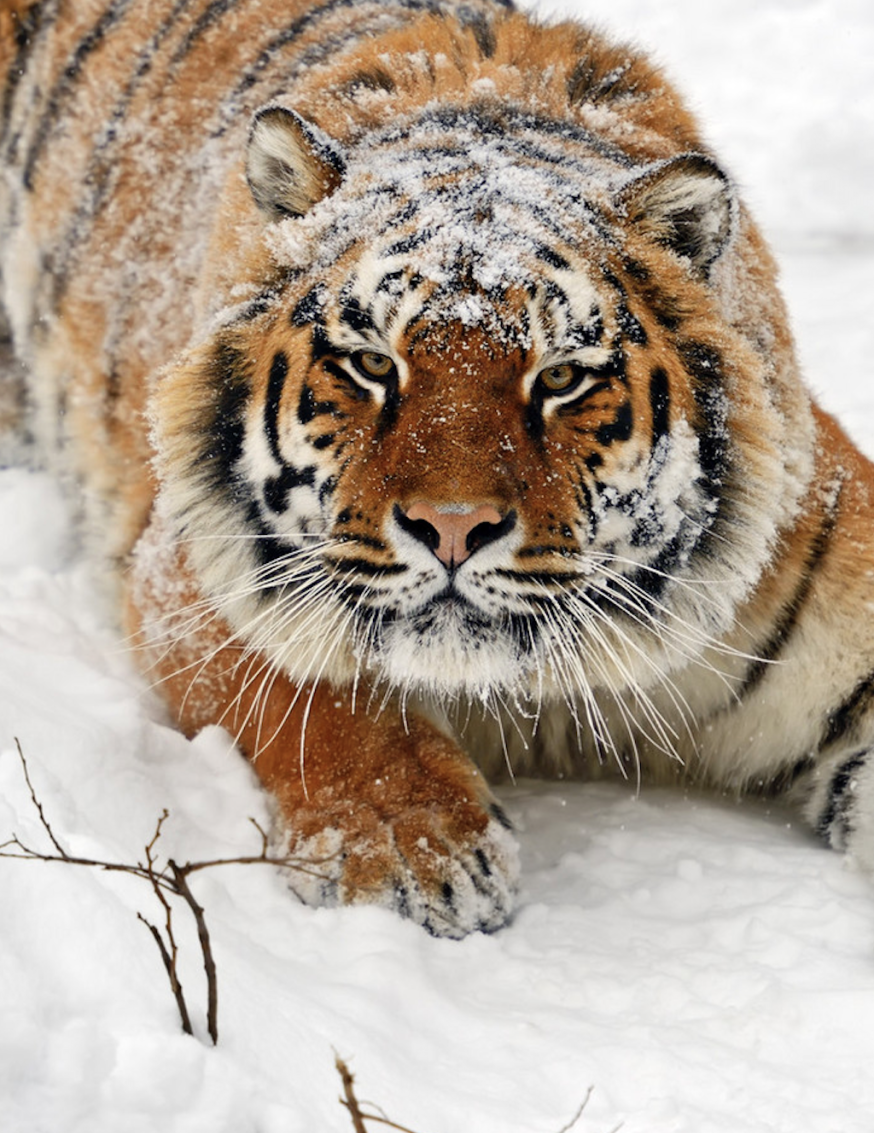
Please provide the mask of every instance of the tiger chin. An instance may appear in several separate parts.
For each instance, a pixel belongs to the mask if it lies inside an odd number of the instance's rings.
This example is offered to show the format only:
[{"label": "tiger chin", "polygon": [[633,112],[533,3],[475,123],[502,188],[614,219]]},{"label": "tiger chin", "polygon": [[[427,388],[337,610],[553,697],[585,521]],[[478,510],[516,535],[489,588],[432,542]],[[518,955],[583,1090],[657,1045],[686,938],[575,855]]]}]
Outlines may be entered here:
[{"label": "tiger chin", "polygon": [[511,916],[519,869],[516,842],[487,782],[509,775],[593,776],[613,769],[650,779],[791,796],[824,840],[874,865],[874,632],[874,516],[871,467],[803,387],[771,256],[737,192],[668,82],[645,58],[574,23],[541,24],[500,2],[238,0],[210,3],[8,0],[0,12],[2,301],[16,355],[29,374],[23,429],[82,494],[85,530],[114,577],[120,611],[142,666],[187,734],[217,723],[230,730],[277,802],[280,837],[312,867],[289,882],[309,902],[383,904],[445,937],[498,928]]}]

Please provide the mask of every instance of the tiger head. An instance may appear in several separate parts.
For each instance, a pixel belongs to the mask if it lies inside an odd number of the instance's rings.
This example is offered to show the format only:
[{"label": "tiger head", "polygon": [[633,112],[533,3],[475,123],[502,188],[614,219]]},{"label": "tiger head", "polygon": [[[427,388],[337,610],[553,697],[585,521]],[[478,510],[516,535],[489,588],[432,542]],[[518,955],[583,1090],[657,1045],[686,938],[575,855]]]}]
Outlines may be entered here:
[{"label": "tiger head", "polygon": [[726,174],[701,151],[641,161],[574,121],[559,122],[486,99],[456,106],[429,103],[416,114],[340,142],[290,108],[272,104],[256,113],[245,170],[267,250],[261,281],[220,317],[204,342],[161,380],[155,402],[160,502],[202,586],[246,648],[264,653],[295,680],[357,681],[447,696],[578,695],[651,684],[724,634],[767,562],[776,533],[798,493],[778,451],[784,425],[766,347],[732,316],[732,296],[742,285],[746,222]]}]

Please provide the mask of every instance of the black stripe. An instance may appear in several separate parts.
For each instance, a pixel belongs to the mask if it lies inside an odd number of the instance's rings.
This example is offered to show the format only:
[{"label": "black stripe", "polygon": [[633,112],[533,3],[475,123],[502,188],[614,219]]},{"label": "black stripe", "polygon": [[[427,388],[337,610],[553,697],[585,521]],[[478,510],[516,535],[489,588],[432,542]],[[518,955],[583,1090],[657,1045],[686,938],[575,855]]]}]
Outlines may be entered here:
[{"label": "black stripe", "polygon": [[298,328],[308,326],[323,327],[325,304],[327,300],[327,293],[324,285],[318,284],[297,301],[290,315],[291,325]]},{"label": "black stripe", "polygon": [[[496,106],[481,103],[471,107],[438,104],[417,118],[417,126],[435,125],[443,129],[452,137],[459,129],[505,140],[506,151],[516,154],[520,153],[536,161],[569,168],[582,173],[591,173],[589,158],[581,155],[593,152],[627,169],[636,164],[627,152],[577,123],[549,117],[508,105]],[[401,138],[400,129],[406,134],[408,127],[390,129],[381,140],[390,143]],[[555,139],[572,144],[561,149],[545,149],[543,141]],[[431,146],[422,148],[422,157],[427,156]],[[527,135],[527,140],[518,135]]]},{"label": "black stripe", "polygon": [[853,777],[866,763],[870,753],[866,750],[856,753],[838,766],[833,775],[830,785],[828,799],[816,825],[817,833],[832,845],[842,848],[851,827],[849,816],[850,804],[854,797],[851,787]]},{"label": "black stripe", "polygon": [[339,482],[339,476],[329,476],[322,484],[319,489],[318,496],[318,500],[321,507],[324,508],[327,502],[336,490]]},{"label": "black stripe", "polygon": [[461,24],[472,32],[478,48],[482,56],[487,59],[493,58],[496,48],[496,38],[490,21],[484,13],[474,12],[468,9],[460,9],[458,14]]},{"label": "black stripe", "polygon": [[[575,548],[566,544],[552,544],[544,543],[522,548],[516,552],[516,558],[537,558],[556,555],[567,558],[574,557]],[[525,572],[520,572],[520,577],[529,577]],[[556,574],[556,577],[566,577],[568,576]]]},{"label": "black stripe", "polygon": [[705,343],[689,340],[678,344],[678,353],[692,381],[693,394],[701,420],[696,429],[699,446],[699,461],[703,474],[701,484],[712,500],[720,499],[720,490],[728,471],[729,435],[727,423],[727,405],[721,356],[717,350]]},{"label": "black stripe", "polygon": [[631,403],[626,401],[618,408],[614,421],[603,424],[596,430],[595,437],[597,442],[604,447],[609,446],[616,442],[625,442],[631,437],[633,429],[633,413]]},{"label": "black stripe", "polygon": [[56,121],[60,114],[68,109],[72,92],[80,79],[89,56],[100,47],[107,33],[123,19],[128,8],[136,0],[112,0],[97,22],[77,45],[64,68],[60,78],[56,81],[44,105],[44,109],[24,163],[22,177],[25,187],[32,190],[34,173]]},{"label": "black stripe", "polygon": [[352,543],[378,551],[383,552],[387,550],[386,544],[377,538],[360,534],[348,533],[339,536],[338,542]]},{"label": "black stripe", "polygon": [[[281,542],[263,520],[259,504],[253,500],[247,508],[246,525],[255,536],[251,544],[261,566],[266,567],[276,564],[276,572],[259,572],[259,590],[255,593],[258,600],[275,602],[276,591],[287,583],[289,566],[301,554],[295,548]],[[323,576],[320,564],[311,560],[308,567],[295,563],[295,575],[294,592],[301,595],[314,584],[321,581]],[[301,568],[306,571],[305,577]]]},{"label": "black stripe", "polygon": [[336,417],[341,416],[335,403],[330,401],[317,401],[314,393],[309,385],[304,385],[300,396],[297,413],[298,419],[301,425],[307,425],[318,416],[327,415]]},{"label": "black stripe", "polygon": [[316,470],[315,466],[309,466],[299,469],[285,464],[278,476],[269,478],[264,484],[263,493],[265,502],[270,510],[277,514],[283,513],[287,508],[287,498],[290,491],[300,487],[314,487],[315,483]]},{"label": "black stripe", "polygon": [[549,246],[538,241],[535,241],[533,250],[536,257],[542,262],[556,270],[567,271],[571,270],[571,264],[567,259],[554,249]]},{"label": "black stripe", "polygon": [[584,56],[576,65],[566,80],[568,99],[571,104],[578,103],[596,104],[615,100],[629,93],[638,94],[637,85],[639,78],[630,67],[598,66],[592,57]]},{"label": "black stripe", "polygon": [[[509,568],[503,568],[493,571],[495,576],[519,583],[526,583],[533,582],[543,586],[564,587],[570,582],[578,581],[579,576],[575,573],[570,574],[559,571],[522,571]],[[532,598],[538,595],[531,595]]]},{"label": "black stripe", "polygon": [[350,288],[348,285],[344,290],[345,294],[341,293],[340,298],[341,308],[339,314],[339,320],[352,330],[358,333],[363,333],[375,329],[375,324],[370,310],[362,307],[357,297],[348,294]]},{"label": "black stripe", "polygon": [[245,431],[245,411],[250,392],[248,361],[243,353],[233,346],[219,341],[208,362],[208,391],[211,396],[199,432],[192,438],[200,443],[193,445],[191,466],[194,474],[203,478],[205,490],[227,496],[240,481],[236,467],[242,453]]},{"label": "black stripe", "polygon": [[288,372],[288,360],[286,355],[283,351],[279,351],[274,355],[271,365],[265,402],[263,416],[264,427],[272,455],[278,463],[283,464],[284,460],[279,443],[279,417],[282,397]]},{"label": "black stripe", "polygon": [[32,4],[18,21],[15,33],[16,53],[12,64],[5,77],[5,84],[0,112],[0,144],[5,144],[8,132],[14,98],[19,85],[27,70],[29,58],[35,47],[41,32],[46,28],[51,26],[53,12],[49,9],[58,7],[42,0]]},{"label": "black stripe", "polygon": [[174,53],[170,60],[170,67],[175,66],[190,52],[196,41],[229,11],[238,5],[241,0],[212,0],[194,23],[181,44]]},{"label": "black stripe", "polygon": [[652,448],[656,447],[661,438],[668,435],[670,426],[670,393],[667,373],[663,367],[658,366],[653,369],[650,376],[650,402],[652,414]]},{"label": "black stripe", "polygon": [[[234,117],[236,106],[242,96],[256,84],[263,73],[273,62],[278,52],[292,43],[312,27],[339,9],[361,7],[361,0],[327,0],[327,2],[311,9],[272,37],[245,71],[233,90],[228,95],[226,121]],[[333,36],[331,41],[318,44],[309,52],[294,61],[290,67],[286,62],[283,77],[283,89],[287,89],[287,85],[301,69],[311,66],[335,54],[340,45]],[[401,10],[426,11],[434,6],[427,0],[383,0],[378,7],[375,3],[373,16],[376,21],[381,19],[384,9],[392,7]],[[350,31],[342,43],[352,42],[367,37],[367,28],[359,27],[354,33]],[[226,126],[221,126],[216,133],[222,133]]]},{"label": "black stripe", "polygon": [[756,660],[750,663],[745,678],[738,692],[738,700],[747,696],[761,683],[771,662],[775,661],[788,643],[794,632],[811,591],[816,574],[821,568],[828,554],[838,518],[841,495],[840,490],[833,504],[824,514],[819,528],[810,543],[795,591],[779,612],[773,631],[762,647],[756,650]]},{"label": "black stripe", "polygon": [[837,708],[828,714],[826,728],[820,744],[821,749],[832,745],[844,739],[857,728],[874,700],[874,671],[860,679],[852,691]]},{"label": "black stripe", "polygon": [[806,775],[815,771],[816,761],[811,755],[805,755],[782,769],[769,780],[763,783],[759,783],[753,790],[768,797],[776,797],[787,793]]},{"label": "black stripe", "polygon": [[[372,397],[371,391],[357,382],[340,366],[333,362],[323,358],[322,363],[323,368],[342,384],[346,393],[359,401],[367,401]],[[326,407],[332,403],[316,403]]]},{"label": "black stripe", "polygon": [[395,80],[381,67],[374,65],[368,68],[363,68],[355,73],[343,85],[342,89],[344,93],[353,94],[362,89],[370,91],[382,91],[386,93],[393,93],[396,88]]},{"label": "black stripe", "polygon": [[326,563],[335,571],[339,573],[356,574],[372,577],[378,577],[384,575],[397,575],[407,572],[408,568],[405,564],[399,563],[380,565],[363,558],[351,559],[347,558],[339,559],[326,559]]}]

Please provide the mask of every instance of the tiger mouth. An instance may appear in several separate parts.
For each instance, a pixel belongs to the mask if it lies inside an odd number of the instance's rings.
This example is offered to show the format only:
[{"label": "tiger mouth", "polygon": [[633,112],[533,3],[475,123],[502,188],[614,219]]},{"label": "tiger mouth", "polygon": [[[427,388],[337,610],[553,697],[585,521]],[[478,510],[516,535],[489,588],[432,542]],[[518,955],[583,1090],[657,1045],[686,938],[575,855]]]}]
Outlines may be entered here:
[{"label": "tiger mouth", "polygon": [[506,612],[491,614],[478,608],[451,585],[413,611],[384,610],[361,625],[360,642],[370,665],[403,684],[456,689],[513,684],[529,669],[538,650],[540,629],[530,616]]},{"label": "tiger mouth", "polygon": [[419,608],[405,615],[393,611],[384,619],[387,624],[403,622],[405,630],[413,636],[424,637],[445,628],[452,623],[458,632],[464,635],[487,631],[494,632],[505,619],[492,616],[479,609],[451,585],[439,594],[431,598]]}]

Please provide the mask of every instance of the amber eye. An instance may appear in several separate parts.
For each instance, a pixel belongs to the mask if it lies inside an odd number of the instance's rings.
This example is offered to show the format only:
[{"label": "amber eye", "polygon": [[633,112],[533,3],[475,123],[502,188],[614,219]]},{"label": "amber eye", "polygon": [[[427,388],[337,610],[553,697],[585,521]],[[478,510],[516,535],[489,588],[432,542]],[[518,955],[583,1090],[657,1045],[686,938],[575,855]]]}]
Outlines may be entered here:
[{"label": "amber eye", "polygon": [[578,367],[571,363],[564,363],[547,367],[540,372],[539,379],[543,387],[550,393],[558,393],[565,392],[573,386],[579,377]]},{"label": "amber eye", "polygon": [[395,368],[394,363],[389,356],[373,351],[360,351],[352,356],[352,360],[357,369],[365,376],[379,380],[385,380],[393,374]]}]

